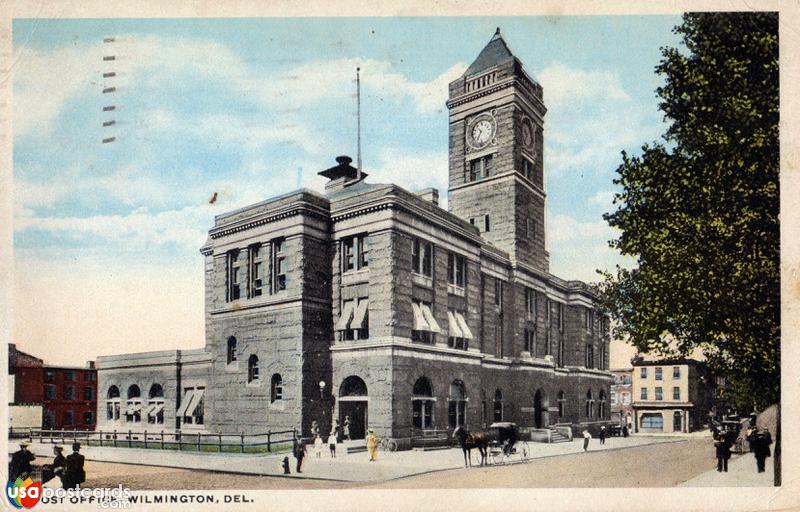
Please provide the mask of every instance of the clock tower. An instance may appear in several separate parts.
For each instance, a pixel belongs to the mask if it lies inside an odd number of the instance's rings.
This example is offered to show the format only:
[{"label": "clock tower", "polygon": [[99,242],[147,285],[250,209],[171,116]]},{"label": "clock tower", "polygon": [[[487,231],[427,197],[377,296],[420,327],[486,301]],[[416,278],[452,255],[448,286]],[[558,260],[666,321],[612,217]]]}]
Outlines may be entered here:
[{"label": "clock tower", "polygon": [[508,253],[513,261],[544,271],[550,270],[545,244],[545,197],[543,173],[542,139],[545,108],[542,99],[542,87],[524,71],[522,63],[511,53],[498,28],[493,37],[461,77],[449,84],[449,205],[450,211],[478,227],[484,239]]}]

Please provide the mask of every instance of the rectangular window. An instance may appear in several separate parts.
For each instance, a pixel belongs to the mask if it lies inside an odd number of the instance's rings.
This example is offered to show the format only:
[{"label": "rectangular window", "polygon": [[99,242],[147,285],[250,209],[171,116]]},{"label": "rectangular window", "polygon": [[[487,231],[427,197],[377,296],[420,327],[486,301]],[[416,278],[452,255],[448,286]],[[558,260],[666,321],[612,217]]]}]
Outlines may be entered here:
[{"label": "rectangular window", "polygon": [[472,332],[467,325],[463,312],[456,310],[448,310],[448,346],[455,349],[468,350],[469,346],[469,340],[473,338]]},{"label": "rectangular window", "polygon": [[66,386],[65,391],[65,399],[68,400],[75,400],[75,391],[74,386],[69,385],[71,386]]},{"label": "rectangular window", "polygon": [[432,277],[433,259],[433,247],[431,243],[420,239],[415,239],[413,244],[412,253],[412,272],[423,275],[427,277]]},{"label": "rectangular window", "polygon": [[487,213],[484,217],[484,231],[486,232],[490,232],[490,227],[491,229],[490,222],[490,217]]},{"label": "rectangular window", "polygon": [[476,219],[474,217],[470,217],[472,218],[469,218],[469,223],[473,226],[477,225],[476,224]]},{"label": "rectangular window", "polygon": [[558,319],[559,331],[563,332],[564,328],[564,304],[559,302],[558,305]]},{"label": "rectangular window", "polygon": [[435,341],[435,334],[442,332],[433,315],[432,306],[429,302],[419,301],[412,301],[413,318],[412,331],[412,341],[433,344]]},{"label": "rectangular window", "polygon": [[681,374],[679,366],[675,366],[674,368],[673,366],[673,379],[680,379]]},{"label": "rectangular window", "polygon": [[526,311],[528,315],[528,319],[536,323],[537,319],[536,317],[537,303],[537,295],[535,290],[526,287]]},{"label": "rectangular window", "polygon": [[504,285],[503,281],[499,279],[495,279],[495,304],[498,308],[500,313],[502,313],[503,299]]},{"label": "rectangular window", "polygon": [[85,371],[84,380],[89,381],[95,381],[96,379],[96,375],[94,371]]},{"label": "rectangular window", "polygon": [[626,393],[622,393],[622,403],[625,405],[629,405],[630,403],[630,394]]},{"label": "rectangular window", "polygon": [[467,181],[470,182],[480,180],[495,174],[494,163],[492,155],[486,155],[486,156],[474,159],[468,162],[468,170]]},{"label": "rectangular window", "polygon": [[586,348],[586,368],[593,368],[594,366],[594,349],[593,345],[587,343]]},{"label": "rectangular window", "polygon": [[339,332],[339,339],[350,341],[369,338],[369,319],[368,310],[369,302],[368,298],[364,297],[363,298],[343,301],[342,306],[342,317],[335,327]]},{"label": "rectangular window", "polygon": [[522,174],[529,180],[533,181],[533,163],[529,160],[527,158],[523,157],[521,162],[521,166]]},{"label": "rectangular window", "polygon": [[285,290],[286,286],[287,261],[284,252],[284,240],[280,239],[272,241],[273,259],[273,280],[274,285],[273,293]]},{"label": "rectangular window", "polygon": [[91,401],[95,399],[94,392],[94,388],[90,387],[85,387],[84,390],[84,400],[89,401]]},{"label": "rectangular window", "polygon": [[74,382],[75,380],[75,372],[71,370],[70,370],[65,373],[65,380],[70,382]]},{"label": "rectangular window", "polygon": [[74,424],[74,412],[70,410],[67,410],[64,415],[64,422],[65,426],[73,426]]},{"label": "rectangular window", "polygon": [[227,291],[226,298],[228,302],[240,299],[240,275],[239,250],[233,250],[228,252],[226,256],[227,274]]},{"label": "rectangular window", "polygon": [[640,370],[640,377],[643,378],[647,378],[647,369],[646,367],[642,367]]},{"label": "rectangular window", "polygon": [[56,389],[55,385],[51,384],[46,384],[45,387],[45,398],[48,400],[55,400],[56,398]]},{"label": "rectangular window", "polygon": [[531,355],[532,357],[536,357],[536,328],[531,328],[529,329],[525,329],[526,349]]},{"label": "rectangular window", "polygon": [[54,370],[49,369],[45,371],[45,381],[49,382],[53,382],[55,377],[55,373]]},{"label": "rectangular window", "polygon": [[502,358],[503,356],[503,327],[502,318],[498,320],[498,324],[495,327],[496,356]]},{"label": "rectangular window", "polygon": [[611,405],[617,405],[618,403],[617,396],[616,392],[611,391],[610,396]]},{"label": "rectangular window", "polygon": [[85,425],[89,426],[94,424],[94,413],[90,411],[86,411],[85,413],[84,411],[84,416],[83,421]]},{"label": "rectangular window", "polygon": [[551,334],[552,330],[552,301],[548,298],[545,305],[547,306],[546,313],[546,354],[551,356],[552,352],[552,345],[551,347],[552,338]]},{"label": "rectangular window", "polygon": [[663,400],[663,392],[662,387],[655,387],[655,399],[656,401],[660,401]]},{"label": "rectangular window", "polygon": [[655,380],[664,380],[662,379],[663,375],[663,371],[662,367],[656,367],[655,370]]},{"label": "rectangular window", "polygon": [[448,253],[448,282],[453,285],[464,288],[465,284],[466,262],[464,257],[453,253]]},{"label": "rectangular window", "polygon": [[681,399],[680,394],[680,388],[679,386],[675,386],[674,388],[673,386],[673,400],[679,400]]},{"label": "rectangular window", "polygon": [[370,259],[370,242],[367,235],[363,234],[354,236],[343,238],[341,242],[342,272],[344,273],[355,270],[360,270],[368,267]]},{"label": "rectangular window", "polygon": [[263,267],[262,256],[263,252],[261,244],[256,244],[248,247],[249,278],[248,283],[249,297],[256,297],[262,295],[263,279]]},{"label": "rectangular window", "polygon": [[642,387],[640,391],[640,396],[641,400],[647,400],[648,398],[647,388],[643,387]]}]

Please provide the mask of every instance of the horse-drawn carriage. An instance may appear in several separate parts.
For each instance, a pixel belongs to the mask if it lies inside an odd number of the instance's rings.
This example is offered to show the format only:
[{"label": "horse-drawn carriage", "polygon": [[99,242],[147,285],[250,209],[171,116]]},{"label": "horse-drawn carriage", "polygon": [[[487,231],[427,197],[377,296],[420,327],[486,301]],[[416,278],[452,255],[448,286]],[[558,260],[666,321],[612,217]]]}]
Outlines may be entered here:
[{"label": "horse-drawn carriage", "polygon": [[466,467],[467,463],[471,464],[471,458],[470,453],[473,448],[477,448],[480,454],[482,465],[490,460],[494,464],[507,462],[513,457],[518,457],[522,460],[529,458],[530,452],[527,440],[519,441],[519,434],[516,424],[508,422],[497,422],[490,425],[486,432],[470,432],[462,426],[455,429],[452,436],[458,440],[464,453]]}]

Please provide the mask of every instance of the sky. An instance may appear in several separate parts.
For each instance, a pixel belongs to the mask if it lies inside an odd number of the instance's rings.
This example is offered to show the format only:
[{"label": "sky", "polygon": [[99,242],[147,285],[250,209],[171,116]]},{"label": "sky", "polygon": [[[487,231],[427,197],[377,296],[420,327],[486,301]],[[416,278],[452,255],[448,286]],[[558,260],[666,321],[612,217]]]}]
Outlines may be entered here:
[{"label": "sky", "polygon": [[[412,191],[435,186],[446,199],[448,149],[447,84],[462,74],[500,26],[504,39],[532,77],[543,86],[546,107],[544,149],[547,201],[547,240],[552,273],[566,279],[599,280],[596,270],[632,264],[607,246],[616,235],[601,218],[613,209],[614,179],[622,150],[637,154],[642,144],[657,140],[666,129],[655,91],[662,81],[653,71],[660,59],[660,47],[680,44],[672,28],[681,22],[678,16],[573,17],[337,18],[13,20],[14,250],[15,262],[13,335],[18,347],[56,364],[81,364],[100,355],[204,346],[203,259],[199,252],[215,215],[301,187],[322,191],[325,180],[315,173],[333,165],[335,155],[356,155],[355,68],[362,68],[362,162],[371,182],[394,182]],[[105,113],[101,107],[114,104],[117,110]]]}]

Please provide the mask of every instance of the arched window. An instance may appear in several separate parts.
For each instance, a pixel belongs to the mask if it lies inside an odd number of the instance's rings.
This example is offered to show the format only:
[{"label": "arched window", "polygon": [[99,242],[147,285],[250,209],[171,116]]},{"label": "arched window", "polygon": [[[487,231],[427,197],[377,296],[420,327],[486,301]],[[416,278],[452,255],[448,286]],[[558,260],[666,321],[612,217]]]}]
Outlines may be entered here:
[{"label": "arched window", "polygon": [[494,396],[494,402],[493,406],[494,412],[494,421],[496,422],[503,421],[503,395],[501,390],[497,389]]},{"label": "arched window", "polygon": [[431,428],[433,424],[432,420],[433,408],[434,403],[432,386],[430,380],[424,376],[417,379],[413,387],[412,404],[412,422],[414,428],[423,429]]},{"label": "arched window", "polygon": [[259,367],[258,358],[255,354],[251,354],[248,360],[248,383],[258,382],[259,378]]},{"label": "arched window", "polygon": [[348,376],[342,383],[340,387],[340,396],[361,396],[366,397],[368,394],[367,387],[363,379],[357,376]]},{"label": "arched window", "polygon": [[235,337],[232,336],[227,339],[227,363],[230,364],[237,360],[237,341]]},{"label": "arched window", "polygon": [[557,401],[559,418],[563,418],[565,414],[566,401],[565,392],[563,391],[559,391]]},{"label": "arched window", "polygon": [[276,373],[272,375],[271,380],[271,402],[275,402],[283,399],[282,386],[282,379],[281,375]]},{"label": "arched window", "polygon": [[120,392],[118,386],[112,385],[107,392],[107,399],[106,403],[107,409],[107,420],[112,421],[116,421],[120,419],[120,411],[121,405]]},{"label": "arched window", "polygon": [[452,429],[466,424],[466,408],[467,400],[463,382],[459,380],[456,380],[451,383],[449,390],[448,404],[449,414],[449,424]]},{"label": "arched window", "polygon": [[586,418],[592,418],[594,414],[594,409],[593,407],[594,403],[593,394],[591,389],[587,391],[586,398]]},{"label": "arched window", "polygon": [[163,388],[158,382],[151,385],[148,395],[149,400],[146,412],[147,420],[149,424],[164,424],[164,395]]},{"label": "arched window", "polygon": [[154,383],[151,387],[149,393],[149,397],[150,399],[159,398],[163,398],[164,394],[163,392],[163,388],[160,384],[156,383]]},{"label": "arched window", "polygon": [[127,391],[126,414],[126,421],[131,422],[135,422],[137,423],[141,421],[142,406],[141,395],[141,391],[138,385],[134,384],[129,387]]},{"label": "arched window", "polygon": [[604,390],[601,390],[599,394],[598,413],[598,419],[605,419],[606,407],[606,396]]}]

